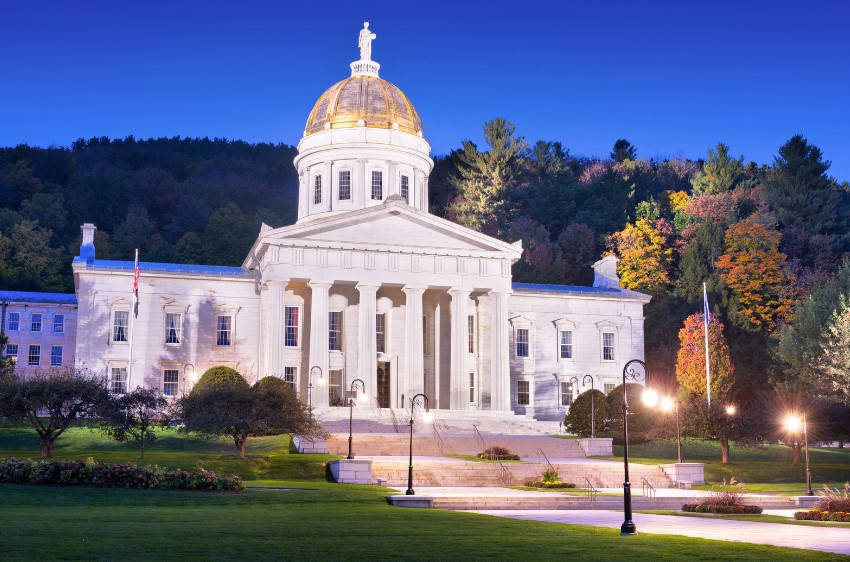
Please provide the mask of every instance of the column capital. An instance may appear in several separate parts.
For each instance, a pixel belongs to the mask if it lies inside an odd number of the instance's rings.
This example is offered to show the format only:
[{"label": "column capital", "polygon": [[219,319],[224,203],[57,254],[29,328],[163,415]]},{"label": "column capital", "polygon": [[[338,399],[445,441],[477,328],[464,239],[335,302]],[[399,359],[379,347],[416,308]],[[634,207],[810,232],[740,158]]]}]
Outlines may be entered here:
[{"label": "column capital", "polygon": [[468,296],[473,292],[469,289],[460,287],[450,287],[447,292],[454,297],[456,293],[459,296],[465,295]]},{"label": "column capital", "polygon": [[489,290],[487,294],[491,296],[497,296],[501,295],[504,296],[508,296],[514,292],[510,289],[502,289],[494,288]]},{"label": "column capital", "polygon": [[423,292],[429,288],[427,286],[417,285],[405,285],[402,289],[403,292],[407,293],[408,291],[412,293],[416,292],[425,293]]},{"label": "column capital", "polygon": [[317,288],[326,287],[328,288],[335,283],[332,281],[320,280],[316,280],[312,279],[308,281],[308,285],[312,288],[316,287]]},{"label": "column capital", "polygon": [[281,286],[285,288],[291,280],[287,278],[282,279],[267,279],[263,284],[263,286],[270,287],[277,287]]},{"label": "column capital", "polygon": [[377,283],[361,282],[356,284],[356,289],[361,292],[365,292],[376,291],[380,288],[381,285]]}]

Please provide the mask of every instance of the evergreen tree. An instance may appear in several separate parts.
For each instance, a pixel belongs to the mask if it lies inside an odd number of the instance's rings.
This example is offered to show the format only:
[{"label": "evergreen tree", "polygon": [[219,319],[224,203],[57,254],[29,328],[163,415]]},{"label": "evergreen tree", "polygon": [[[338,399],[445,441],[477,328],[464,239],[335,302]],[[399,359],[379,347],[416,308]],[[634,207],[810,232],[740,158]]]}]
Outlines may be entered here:
[{"label": "evergreen tree", "polygon": [[703,298],[703,283],[706,283],[710,292],[715,293],[720,289],[720,280],[716,272],[715,264],[724,250],[724,230],[714,222],[709,221],[699,225],[682,253],[679,262],[680,271],[677,284],[677,290],[691,302],[696,302]]},{"label": "evergreen tree", "polygon": [[618,139],[615,143],[612,151],[610,155],[611,159],[616,163],[620,163],[626,160],[636,160],[636,149],[627,139]]},{"label": "evergreen tree", "polygon": [[743,157],[733,158],[729,157],[729,147],[723,143],[718,143],[716,150],[708,149],[708,158],[701,171],[694,175],[691,181],[695,195],[707,194],[712,195],[729,191],[737,185],[744,178]]}]

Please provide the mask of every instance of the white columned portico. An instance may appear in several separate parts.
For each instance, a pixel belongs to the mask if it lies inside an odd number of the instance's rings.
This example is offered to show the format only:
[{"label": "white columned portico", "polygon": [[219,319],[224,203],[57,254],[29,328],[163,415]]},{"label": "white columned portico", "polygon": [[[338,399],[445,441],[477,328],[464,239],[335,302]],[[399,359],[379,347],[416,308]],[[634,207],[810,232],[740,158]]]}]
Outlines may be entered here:
[{"label": "white columned portico", "polygon": [[454,410],[469,410],[469,404],[467,364],[468,352],[468,307],[470,291],[466,289],[452,288],[448,292],[451,297],[451,348],[450,389],[450,408]]},{"label": "white columned portico", "polygon": [[377,284],[359,283],[356,287],[359,293],[358,373],[356,378],[362,379],[366,384],[370,399],[370,404],[374,404],[377,397],[377,363],[376,328],[376,294],[379,287]]},{"label": "white columned portico", "polygon": [[266,289],[260,294],[263,301],[264,313],[267,319],[263,337],[264,351],[263,355],[264,361],[260,377],[269,375],[283,377],[283,364],[285,313],[285,293],[288,279],[275,279],[266,282]]},{"label": "white columned portico", "polygon": [[328,384],[318,385],[318,379],[311,374],[313,367],[319,367],[326,384],[328,377],[329,340],[328,329],[329,315],[328,311],[329,289],[333,282],[326,281],[311,280],[309,284],[311,291],[311,321],[309,351],[309,363],[307,367],[307,383],[309,392],[309,384],[313,383],[312,394],[312,403],[315,408],[328,408]]},{"label": "white columned portico", "polygon": [[412,397],[417,394],[425,392],[423,335],[423,297],[426,287],[408,285],[402,289],[406,296],[405,346],[404,350],[405,364],[405,396]]},{"label": "white columned portico", "polygon": [[510,381],[508,303],[509,292],[493,290],[489,294],[491,298],[491,367],[490,371],[491,403],[491,410],[510,411]]}]

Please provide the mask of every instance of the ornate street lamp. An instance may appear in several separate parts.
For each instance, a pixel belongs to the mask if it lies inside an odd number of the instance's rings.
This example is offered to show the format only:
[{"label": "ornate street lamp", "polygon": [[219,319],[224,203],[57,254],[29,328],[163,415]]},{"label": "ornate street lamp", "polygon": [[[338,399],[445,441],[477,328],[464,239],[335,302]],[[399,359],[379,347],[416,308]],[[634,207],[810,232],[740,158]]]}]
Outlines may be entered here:
[{"label": "ornate street lamp", "polygon": [[313,366],[310,370],[309,374],[308,387],[308,406],[312,414],[312,400],[313,378],[314,376],[318,375],[318,379],[317,384],[319,387],[323,387],[325,383],[323,376],[322,369],[318,366]]},{"label": "ornate street lamp", "polygon": [[348,453],[347,459],[353,459],[352,445],[353,439],[353,418],[354,396],[358,386],[363,391],[359,398],[360,400],[365,402],[368,398],[368,395],[365,391],[365,382],[358,378],[352,381],[350,389],[349,402],[350,411],[349,428]]},{"label": "ornate street lamp", "polygon": [[428,405],[429,403],[428,398],[424,393],[419,393],[412,398],[410,404],[410,419],[409,423],[410,427],[410,451],[409,462],[408,487],[406,491],[406,495],[415,495],[413,487],[413,470],[412,447],[413,441],[414,411],[416,405],[418,404],[425,407],[424,421],[429,422],[431,417]]},{"label": "ornate street lamp", "polygon": [[590,378],[591,390],[591,438],[595,438],[595,392],[594,379],[592,375],[585,375],[582,380],[583,386],[587,387],[587,379]]},{"label": "ornate street lamp", "polygon": [[809,455],[807,433],[807,420],[805,412],[802,415],[802,419],[796,415],[790,415],[785,418],[785,427],[790,431],[797,434],[802,430],[804,438],[805,448],[806,478],[807,489],[806,494],[808,496],[814,496],[811,484],[811,476],[809,460]]},{"label": "ornate street lamp", "polygon": [[[638,359],[634,359],[627,362],[623,369],[623,400],[622,404],[623,420],[624,448],[624,514],[625,518],[621,528],[621,535],[633,536],[637,534],[636,526],[632,520],[631,489],[631,485],[629,480],[628,461],[628,408],[626,382],[628,379],[636,382],[643,380],[648,383],[649,375],[648,369],[644,361]],[[643,372],[636,370],[631,366],[635,362],[643,367]]]}]

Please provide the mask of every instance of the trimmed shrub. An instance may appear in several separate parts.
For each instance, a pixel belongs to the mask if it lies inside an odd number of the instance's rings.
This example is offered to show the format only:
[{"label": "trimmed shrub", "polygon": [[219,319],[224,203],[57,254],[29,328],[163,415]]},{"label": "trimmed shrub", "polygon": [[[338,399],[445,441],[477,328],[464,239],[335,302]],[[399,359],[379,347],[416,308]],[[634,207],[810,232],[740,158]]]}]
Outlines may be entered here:
[{"label": "trimmed shrub", "polygon": [[571,483],[556,481],[552,482],[536,481],[526,481],[524,485],[528,487],[541,488],[574,488],[577,486],[573,483]]},{"label": "trimmed shrub", "polygon": [[605,424],[609,417],[609,407],[605,394],[595,389],[585,391],[577,396],[570,406],[564,421],[565,428],[568,433],[582,437],[590,437],[592,433],[592,409],[595,410],[595,426],[597,436],[607,435],[605,429]]},{"label": "trimmed shrub", "polygon": [[824,521],[829,521],[850,523],[850,512],[844,512],[840,511],[834,512],[823,511],[818,509],[807,511],[798,511],[794,513],[794,518],[797,520]]},{"label": "trimmed shrub", "polygon": [[684,504],[681,509],[685,512],[720,514],[762,514],[762,508],[758,506],[741,504],[737,505],[715,505],[703,503],[697,503],[693,504]]},{"label": "trimmed shrub", "polygon": [[[642,384],[626,383],[629,413],[629,444],[645,443],[657,435],[659,431],[659,417],[656,412],[645,406],[641,398],[645,388]],[[623,396],[623,384],[614,388],[607,396],[609,418],[606,426],[607,436],[613,438],[614,443],[622,445],[623,431],[622,406]],[[602,435],[598,427],[596,435]]]},{"label": "trimmed shrub", "polygon": [[476,456],[479,458],[487,460],[520,460],[519,456],[502,447],[491,447]]},{"label": "trimmed shrub", "polygon": [[824,484],[824,491],[818,492],[822,498],[818,503],[817,508],[822,511],[829,512],[850,512],[850,483],[846,482],[843,490],[831,489]]},{"label": "trimmed shrub", "polygon": [[686,504],[682,506],[682,511],[700,513],[729,514],[762,514],[762,508],[754,505],[747,505],[742,503],[743,497],[743,487],[732,478],[727,486],[725,479],[723,485],[719,491],[714,491],[708,496],[701,499],[698,503],[690,504]]},{"label": "trimmed shrub", "polygon": [[247,387],[248,383],[237,371],[229,367],[221,366],[215,366],[205,371],[192,390],[194,392],[199,391],[203,391],[214,388],[219,388],[234,385],[240,387]]},{"label": "trimmed shrub", "polygon": [[107,488],[116,487],[142,489],[164,489],[245,492],[245,487],[241,478],[237,476],[219,476],[202,468],[193,471],[177,470],[170,471],[155,465],[139,467],[131,463],[125,464],[102,464],[94,462],[90,457],[86,462],[73,460],[51,461],[38,461],[0,458],[0,483],[8,483],[42,485],[88,486]]}]

